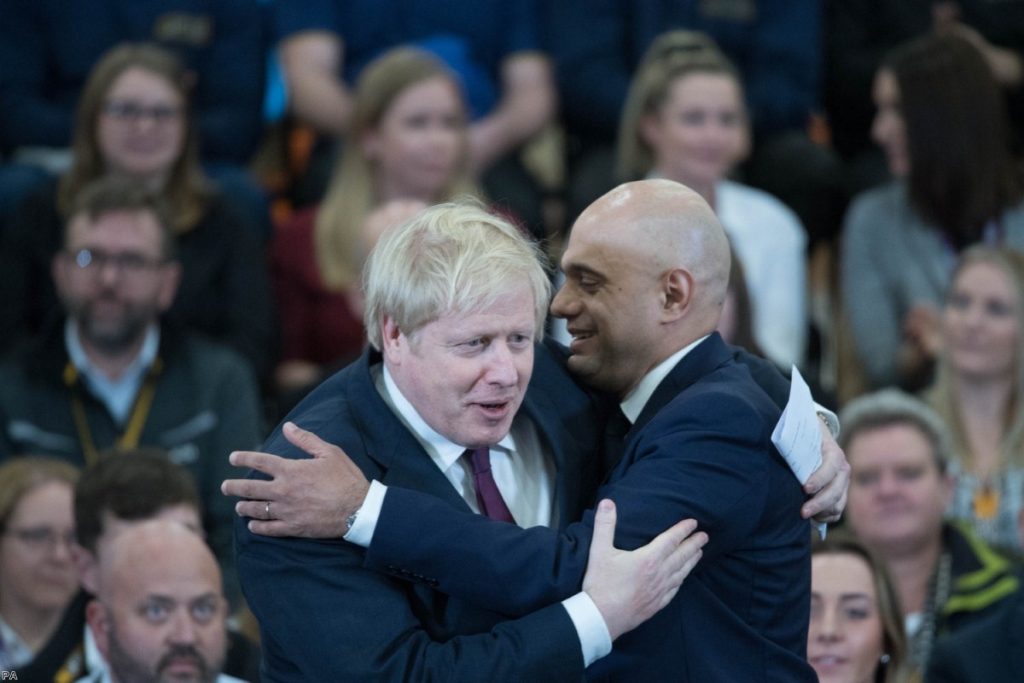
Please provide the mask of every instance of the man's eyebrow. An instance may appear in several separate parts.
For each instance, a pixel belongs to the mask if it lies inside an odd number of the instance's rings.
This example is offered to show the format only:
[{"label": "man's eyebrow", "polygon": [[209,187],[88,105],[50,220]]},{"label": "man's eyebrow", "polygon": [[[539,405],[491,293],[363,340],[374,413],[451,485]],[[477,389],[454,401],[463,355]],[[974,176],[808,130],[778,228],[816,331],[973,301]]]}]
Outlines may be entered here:
[{"label": "man's eyebrow", "polygon": [[581,275],[589,275],[600,279],[604,279],[603,274],[591,267],[581,264],[571,263],[564,269],[566,274]]}]

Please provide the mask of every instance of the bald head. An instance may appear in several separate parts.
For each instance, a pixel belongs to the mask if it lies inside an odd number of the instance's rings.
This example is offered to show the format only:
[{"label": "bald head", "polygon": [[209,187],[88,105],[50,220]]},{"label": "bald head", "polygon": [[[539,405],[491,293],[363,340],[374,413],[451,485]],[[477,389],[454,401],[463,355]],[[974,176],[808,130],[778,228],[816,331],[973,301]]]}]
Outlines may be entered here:
[{"label": "bald head", "polygon": [[227,646],[226,625],[227,606],[222,593],[220,570],[210,550],[195,532],[177,522],[154,520],[133,525],[117,535],[100,557],[97,600],[88,606],[87,618],[101,652],[107,660],[115,683],[181,681],[212,683],[221,670]]},{"label": "bald head", "polygon": [[164,520],[151,520],[134,525],[126,529],[113,538],[106,553],[101,555],[99,570],[99,596],[104,599],[128,578],[176,575],[203,575],[219,586],[220,582],[220,570],[212,553],[198,534],[184,525],[177,522]]},{"label": "bald head", "polygon": [[689,272],[697,285],[695,303],[716,319],[702,335],[714,329],[726,292],[730,266],[730,254],[728,240],[718,219],[709,205],[698,193],[679,183],[663,179],[651,179],[622,184],[600,198],[582,213],[573,231],[584,231],[625,251],[643,267],[661,272],[679,268]]},{"label": "bald head", "polygon": [[715,331],[726,294],[730,264],[729,246],[725,233],[710,207],[697,193],[673,180],[646,180],[620,185],[587,208],[575,223],[562,263],[567,280],[552,304],[552,313],[565,319],[574,338],[568,367],[599,389],[625,394],[652,368],[693,341]]}]

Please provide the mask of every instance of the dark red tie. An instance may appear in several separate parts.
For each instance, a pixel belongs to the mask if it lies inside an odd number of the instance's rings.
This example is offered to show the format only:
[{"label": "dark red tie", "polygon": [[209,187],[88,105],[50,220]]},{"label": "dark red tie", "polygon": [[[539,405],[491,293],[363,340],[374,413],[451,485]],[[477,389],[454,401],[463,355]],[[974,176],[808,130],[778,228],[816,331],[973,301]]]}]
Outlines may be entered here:
[{"label": "dark red tie", "polygon": [[473,471],[477,502],[481,513],[494,520],[509,522],[514,524],[515,520],[502,497],[491,472],[489,447],[484,447],[473,450],[467,449],[465,455],[469,457]]}]

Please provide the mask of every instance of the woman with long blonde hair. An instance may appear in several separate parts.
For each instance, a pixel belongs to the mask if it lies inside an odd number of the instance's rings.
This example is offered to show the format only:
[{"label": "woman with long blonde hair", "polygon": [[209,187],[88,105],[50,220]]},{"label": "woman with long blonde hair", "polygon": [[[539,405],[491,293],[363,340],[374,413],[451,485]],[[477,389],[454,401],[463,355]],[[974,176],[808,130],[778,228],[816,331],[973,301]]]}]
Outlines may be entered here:
[{"label": "woman with long blonde hair", "polygon": [[283,362],[276,373],[277,385],[283,391],[298,390],[317,381],[325,369],[353,359],[364,346],[359,283],[363,262],[381,230],[402,220],[423,207],[462,195],[478,193],[468,170],[468,127],[462,91],[455,75],[436,57],[415,48],[398,48],[387,52],[365,68],[357,84],[349,133],[324,200],[318,207],[297,214],[277,232],[272,255],[272,267],[283,324]]},{"label": "woman with long blonde hair", "polygon": [[1014,250],[978,245],[965,250],[954,273],[941,316],[941,342],[935,345],[938,350],[937,378],[925,397],[948,425],[953,441],[953,457],[949,466],[957,482],[948,516],[970,522],[978,534],[992,545],[1015,554],[1021,554],[1019,527],[1024,504],[1024,255]]},{"label": "woman with long blonde hair", "polygon": [[618,173],[622,181],[656,176],[679,182],[697,191],[716,212],[745,271],[747,288],[751,296],[754,336],[768,358],[786,367],[802,361],[806,343],[806,234],[796,215],[773,196],[728,178],[748,153],[750,136],[742,84],[737,70],[707,35],[690,31],[673,31],[662,35],[652,44],[633,79],[623,113],[619,136]]}]

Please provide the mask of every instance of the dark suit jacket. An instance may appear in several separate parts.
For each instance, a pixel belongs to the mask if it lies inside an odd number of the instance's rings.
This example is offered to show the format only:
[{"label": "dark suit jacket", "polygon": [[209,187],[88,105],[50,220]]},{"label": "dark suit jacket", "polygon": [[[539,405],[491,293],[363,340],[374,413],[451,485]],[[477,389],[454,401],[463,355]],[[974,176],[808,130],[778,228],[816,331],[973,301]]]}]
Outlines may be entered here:
[{"label": "dark suit jacket", "polygon": [[[613,653],[587,671],[589,678],[636,681],[816,681],[816,676],[805,660],[810,588],[809,526],[798,510],[804,499],[799,483],[769,440],[780,412],[715,333],[686,356],[658,387],[628,436],[625,454],[597,495],[615,500],[618,510],[617,547],[636,548],[681,519],[693,516],[710,536],[702,561],[670,605],[648,622],[618,640]],[[526,530],[459,513],[418,492],[391,488],[388,493],[367,559],[368,564],[401,576],[419,576],[448,593],[513,614],[524,614],[578,591],[586,568],[593,518],[592,511],[560,533],[540,527]]]},{"label": "dark suit jacket", "polygon": [[[276,539],[252,535],[240,519],[236,525],[238,569],[246,599],[261,624],[264,681],[278,683],[353,681],[565,681],[583,678],[583,666],[578,637],[564,609],[557,603],[518,620],[501,623],[507,617],[437,592],[429,582],[407,583],[364,568],[364,550],[338,540]],[[470,513],[465,503],[415,439],[383,401],[374,386],[369,367],[381,358],[372,352],[323,383],[286,418],[343,448],[368,476],[391,486],[420,490],[451,509]],[[593,452],[597,441],[591,403],[543,347],[538,347],[534,374],[521,409],[531,417],[555,458],[558,472],[556,486],[559,520],[575,520],[597,484],[581,470],[580,454]],[[307,457],[287,442],[277,428],[263,449],[292,458]]]},{"label": "dark suit jacket", "polygon": [[1015,598],[1007,601],[1005,607],[988,619],[969,626],[937,643],[930,658],[925,683],[986,683],[1020,680],[1024,673],[1024,592],[1018,591]]}]

